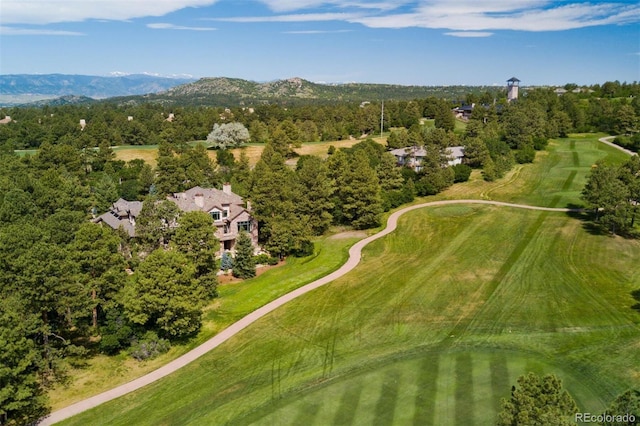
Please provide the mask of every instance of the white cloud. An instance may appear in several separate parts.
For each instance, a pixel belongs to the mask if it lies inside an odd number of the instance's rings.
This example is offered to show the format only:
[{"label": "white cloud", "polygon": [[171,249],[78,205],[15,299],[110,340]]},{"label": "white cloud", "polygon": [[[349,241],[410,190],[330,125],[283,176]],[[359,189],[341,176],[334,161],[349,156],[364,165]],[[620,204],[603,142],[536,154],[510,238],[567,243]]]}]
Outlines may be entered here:
[{"label": "white cloud", "polygon": [[181,26],[168,23],[151,23],[146,26],[152,29],[175,30],[203,31],[214,31],[218,29],[211,27],[199,27]]},{"label": "white cloud", "polygon": [[321,7],[325,6],[340,8],[352,8],[373,10],[386,11],[393,10],[401,6],[413,2],[404,0],[373,2],[362,1],[322,0],[259,0],[268,6],[272,11],[280,13]]},{"label": "white cloud", "polygon": [[308,13],[304,14],[293,14],[269,16],[252,16],[228,18],[211,18],[207,20],[230,22],[247,23],[270,22],[310,22],[333,21],[349,21],[364,17],[360,14],[346,13]]},{"label": "white cloud", "polygon": [[494,34],[492,32],[488,32],[466,31],[462,31],[460,32],[447,32],[443,34],[456,37],[470,38],[487,37],[488,37]]},{"label": "white cloud", "polygon": [[0,18],[3,24],[17,23],[26,24],[43,24],[63,22],[76,22],[91,19],[122,20],[150,16],[161,16],[188,7],[195,7],[211,5],[219,0],[1,0],[0,5]]},{"label": "white cloud", "polygon": [[343,33],[350,32],[353,30],[301,30],[297,31],[285,31],[282,33],[287,34],[324,34]]},{"label": "white cloud", "polygon": [[640,6],[636,4],[620,3],[580,3],[552,2],[544,0],[523,0],[519,1],[503,0],[458,0],[454,2],[446,0],[427,0],[412,12],[399,14],[391,14],[383,16],[369,16],[355,19],[351,21],[375,28],[398,28],[417,27],[463,31],[504,30],[539,31],[556,31],[603,25],[632,23],[640,21]]},{"label": "white cloud", "polygon": [[0,26],[0,35],[7,36],[84,36],[85,34],[79,32],[56,30],[42,29],[24,28],[20,28],[8,26]]}]

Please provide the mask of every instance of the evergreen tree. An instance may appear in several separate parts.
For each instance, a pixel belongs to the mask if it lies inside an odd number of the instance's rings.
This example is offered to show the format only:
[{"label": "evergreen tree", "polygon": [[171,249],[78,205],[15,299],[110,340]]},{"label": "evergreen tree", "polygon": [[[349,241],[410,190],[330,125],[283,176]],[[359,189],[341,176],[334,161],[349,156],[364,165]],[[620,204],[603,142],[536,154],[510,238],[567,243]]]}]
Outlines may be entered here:
[{"label": "evergreen tree", "polygon": [[[640,424],[640,389],[629,389],[629,390],[618,396],[611,404],[604,414],[606,416],[619,416],[624,419],[625,416],[629,421],[614,419],[611,421],[606,421],[601,424],[608,426],[619,426],[636,425]],[[632,415],[635,420],[633,421],[629,420]]]},{"label": "evergreen tree", "polygon": [[562,389],[562,382],[554,375],[548,375],[541,378],[533,373],[519,377],[517,383],[512,389],[511,398],[502,400],[502,410],[499,414],[497,424],[501,426],[530,425],[574,425],[572,417],[578,410],[576,403],[566,390]]},{"label": "evergreen tree", "polygon": [[226,272],[232,269],[233,267],[233,259],[229,253],[230,252],[224,251],[221,257],[221,265],[220,269]]},{"label": "evergreen tree", "polygon": [[127,283],[123,297],[125,313],[130,320],[134,323],[157,329],[169,338],[177,338],[195,333],[201,326],[202,308],[206,299],[206,292],[199,284],[195,277],[195,267],[186,256],[177,251],[167,251],[158,248],[143,261]]},{"label": "evergreen tree", "polygon": [[344,217],[351,225],[357,229],[364,229],[378,226],[380,222],[380,216],[382,209],[378,179],[374,170],[369,164],[368,158],[364,152],[359,151],[352,157],[348,168],[344,177],[344,186],[338,189],[339,196],[345,201],[342,207]]},{"label": "evergreen tree", "polygon": [[168,200],[158,200],[158,198],[150,195],[143,201],[143,205],[140,213],[136,221],[136,235],[146,248],[153,250],[164,244],[168,244],[175,231],[177,221],[180,215],[180,211],[176,204]]},{"label": "evergreen tree", "polygon": [[125,265],[124,259],[119,252],[120,240],[110,229],[91,223],[85,223],[76,231],[72,249],[72,257],[79,269],[78,279],[84,288],[85,293],[90,295],[91,301],[92,319],[91,323],[95,330],[98,325],[98,311],[105,308],[114,298],[116,293],[123,288],[126,275],[124,271]]},{"label": "evergreen tree", "polygon": [[39,322],[37,316],[25,309],[26,303],[15,297],[0,297],[0,364],[0,425],[25,425],[32,424],[49,412],[47,397],[38,379],[39,367],[42,361],[37,347],[33,339],[38,334]]},{"label": "evergreen tree", "polygon": [[396,157],[389,153],[384,153],[381,158],[380,162],[376,168],[376,171],[381,189],[384,191],[388,191],[400,189],[403,185],[403,179],[401,170],[397,165]]},{"label": "evergreen tree", "polygon": [[233,276],[238,278],[245,279],[253,277],[256,275],[256,268],[253,256],[253,245],[250,236],[245,232],[240,232],[236,241],[236,254],[233,263]]},{"label": "evergreen tree", "polygon": [[206,293],[212,296],[217,295],[217,274],[218,269],[216,259],[216,253],[219,249],[220,245],[218,240],[215,235],[216,228],[213,225],[212,217],[207,213],[199,211],[195,211],[182,214],[178,220],[178,225],[171,240],[171,245],[182,253],[186,255],[195,267],[195,277],[206,290]]},{"label": "evergreen tree", "polygon": [[308,218],[308,224],[311,230],[314,235],[321,235],[327,230],[331,223],[332,219],[331,212],[334,206],[332,200],[332,196],[335,191],[334,182],[329,178],[327,166],[319,157],[313,156],[309,156],[298,162],[298,166],[296,171],[299,182],[302,188],[301,197],[296,206],[297,211],[300,215]]}]

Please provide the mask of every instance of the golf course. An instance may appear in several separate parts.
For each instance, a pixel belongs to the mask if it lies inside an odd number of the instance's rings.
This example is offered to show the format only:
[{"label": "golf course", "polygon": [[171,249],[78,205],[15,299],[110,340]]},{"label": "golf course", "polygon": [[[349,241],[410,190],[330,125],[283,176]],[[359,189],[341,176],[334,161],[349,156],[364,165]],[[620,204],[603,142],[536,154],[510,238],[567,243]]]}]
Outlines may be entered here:
[{"label": "golf course", "polygon": [[[66,425],[249,424],[281,425],[380,424],[442,425],[447,424],[483,425],[495,423],[501,399],[508,396],[519,375],[529,372],[558,375],[582,412],[601,413],[620,392],[640,385],[640,312],[632,293],[640,288],[640,241],[606,234],[588,222],[586,213],[536,210],[471,203],[418,208],[402,214],[395,231],[370,243],[363,249],[361,261],[351,272],[276,309],[197,360],[161,380],[62,422]],[[546,151],[539,152],[533,165],[519,165],[501,180],[487,184],[476,171],[469,182],[457,184],[437,196],[417,199],[415,205],[437,200],[482,199],[553,208],[581,208],[580,194],[593,163],[602,159],[613,164],[623,162],[628,155],[597,141],[601,135],[574,135],[570,138],[552,140]],[[289,268],[283,282],[295,280],[296,268]]]}]

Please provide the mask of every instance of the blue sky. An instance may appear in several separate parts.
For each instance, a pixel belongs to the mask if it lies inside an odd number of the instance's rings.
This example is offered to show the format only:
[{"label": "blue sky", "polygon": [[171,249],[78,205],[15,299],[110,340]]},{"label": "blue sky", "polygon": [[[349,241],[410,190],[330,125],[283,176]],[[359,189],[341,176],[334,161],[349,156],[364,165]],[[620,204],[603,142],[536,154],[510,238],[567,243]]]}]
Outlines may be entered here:
[{"label": "blue sky", "polygon": [[640,80],[640,5],[637,1],[459,0],[349,0],[345,1],[283,0],[1,0],[0,5],[0,74],[31,73],[57,73],[107,75],[114,72],[171,75],[189,74],[195,77],[227,76],[259,81],[296,77],[325,82],[361,82],[427,85],[480,84],[501,84],[514,75],[526,85],[592,84],[615,80],[632,82]]}]

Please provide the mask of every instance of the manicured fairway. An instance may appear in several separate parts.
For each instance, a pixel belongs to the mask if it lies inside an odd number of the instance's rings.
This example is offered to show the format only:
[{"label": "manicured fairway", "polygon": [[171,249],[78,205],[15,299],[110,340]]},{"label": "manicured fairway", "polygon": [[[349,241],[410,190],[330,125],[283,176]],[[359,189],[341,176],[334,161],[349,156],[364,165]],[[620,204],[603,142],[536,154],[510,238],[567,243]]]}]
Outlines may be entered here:
[{"label": "manicured fairway", "polygon": [[581,204],[580,194],[586,182],[586,178],[592,165],[601,159],[615,164],[626,160],[628,155],[597,140],[604,134],[590,134],[588,135],[574,135],[566,139],[551,140],[546,151],[537,152],[535,164],[518,165],[502,179],[495,182],[484,182],[479,172],[474,172],[470,182],[453,186],[439,196],[446,198],[469,198],[474,196],[480,198],[551,207],[570,207]]},{"label": "manicured fairway", "polygon": [[[501,397],[507,396],[518,375],[531,371],[558,374],[583,411],[600,412],[617,394],[632,386],[640,386],[640,313],[630,307],[636,303],[629,293],[640,288],[640,242],[594,234],[581,218],[558,213],[476,205],[459,205],[415,210],[404,215],[394,233],[366,247],[361,264],[349,274],[278,309],[201,359],[156,383],[73,418],[64,424],[233,424],[427,424],[493,424]],[[530,166],[521,167],[509,176],[510,186],[473,181],[464,185],[466,195],[558,207],[579,203],[579,190],[592,162],[599,158],[622,159],[614,149],[577,139],[556,142]]]},{"label": "manicured fairway", "polygon": [[[640,262],[639,242],[592,235],[583,228],[583,223],[564,214],[479,206],[453,206],[407,212],[396,233],[373,243],[364,253],[363,263],[351,273],[273,313],[199,361],[167,379],[74,418],[69,424],[241,424],[275,415],[280,424],[306,424],[320,415],[322,425],[326,416],[350,416],[354,425],[375,417],[375,423],[412,424],[455,424],[458,416],[470,417],[465,424],[483,424],[496,413],[500,397],[507,393],[515,377],[531,370],[560,375],[583,409],[596,413],[618,393],[640,381],[640,315],[630,308],[634,302],[629,293],[640,286],[640,274],[634,266]],[[356,398],[360,401],[351,414],[344,408]]]}]

